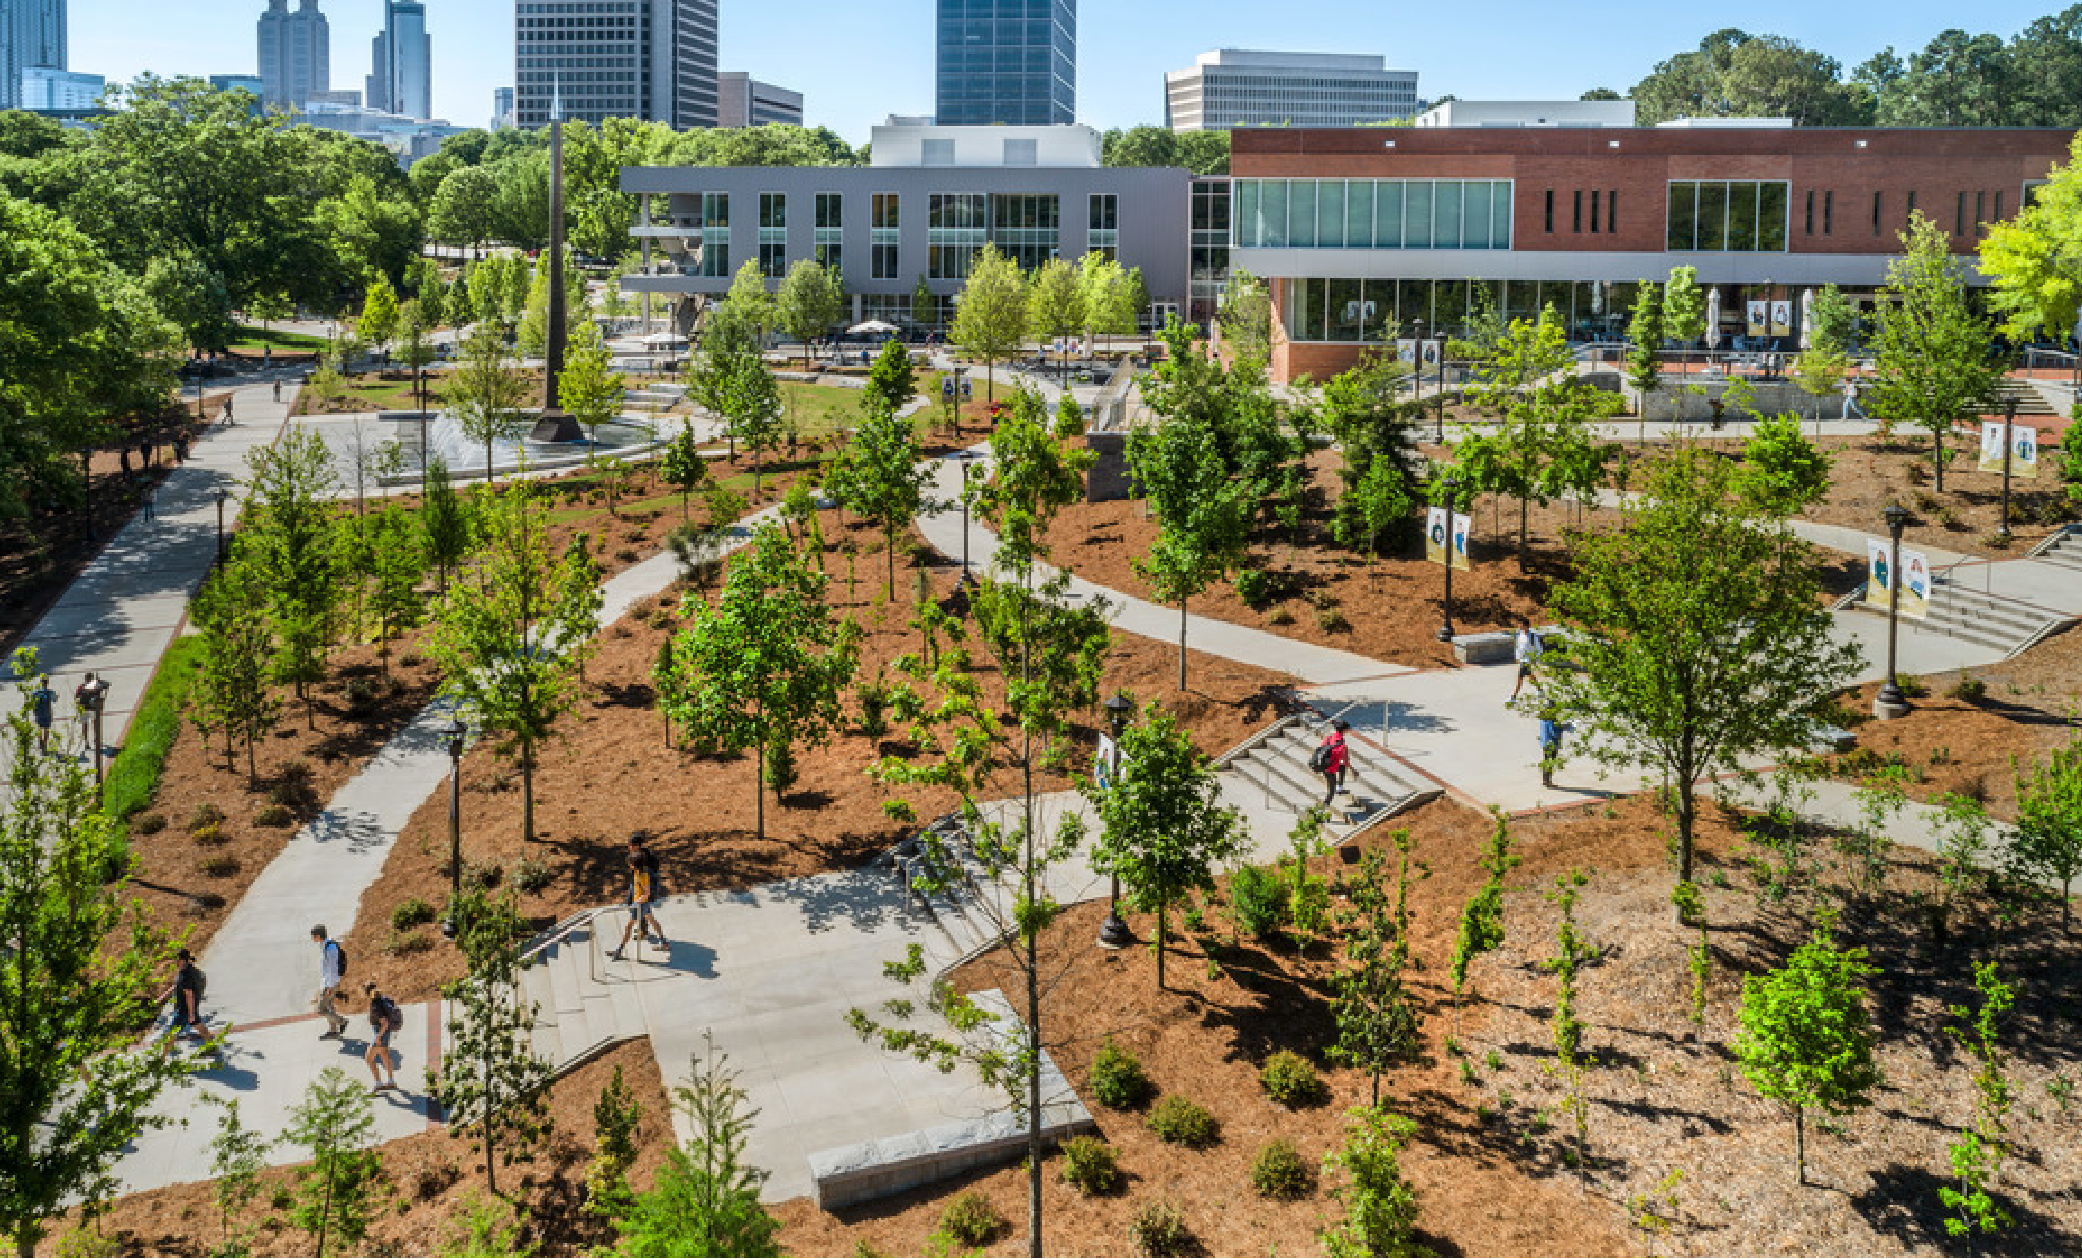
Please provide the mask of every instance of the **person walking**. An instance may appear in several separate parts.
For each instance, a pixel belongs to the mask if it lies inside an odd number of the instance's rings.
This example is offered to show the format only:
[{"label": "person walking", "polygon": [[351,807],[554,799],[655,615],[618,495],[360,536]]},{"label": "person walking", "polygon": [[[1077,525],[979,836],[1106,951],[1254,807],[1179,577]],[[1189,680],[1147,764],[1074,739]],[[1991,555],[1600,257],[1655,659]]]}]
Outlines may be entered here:
[{"label": "person walking", "polygon": [[1542,786],[1551,788],[1555,786],[1553,776],[1564,759],[1563,742],[1571,726],[1560,718],[1559,712],[1552,702],[1543,700],[1539,710],[1538,736],[1541,753],[1540,765]]},{"label": "person walking", "polygon": [[1514,657],[1516,664],[1516,676],[1511,694],[1507,702],[1515,701],[1527,680],[1534,680],[1534,671],[1544,653],[1544,637],[1531,627],[1527,619],[1522,615],[1517,618],[1518,624],[1514,644]]},{"label": "person walking", "polygon": [[105,698],[109,684],[98,679],[98,675],[90,670],[75,691],[75,703],[82,730],[83,745],[91,749],[93,745],[94,718]]},{"label": "person walking", "polygon": [[227,425],[231,425],[235,423],[233,416],[233,396],[228,392],[224,399],[222,411],[223,422]]},{"label": "person walking", "polygon": [[177,968],[173,987],[174,1009],[171,1031],[164,1047],[170,1047],[181,1039],[201,1041],[208,1039],[208,1030],[199,1006],[206,990],[206,976],[195,964],[190,950],[183,948],[177,952]]},{"label": "person walking", "polygon": [[1325,737],[1311,757],[1311,767],[1323,775],[1326,781],[1326,793],[1322,804],[1327,807],[1331,805],[1341,786],[1349,764],[1349,752],[1346,741],[1346,733],[1350,728],[1348,722],[1337,720],[1332,723],[1331,732]]},{"label": "person walking", "polygon": [[30,700],[32,718],[38,732],[38,748],[40,753],[48,753],[57,695],[49,686],[47,677],[39,677],[36,689],[31,693]]},{"label": "person walking", "polygon": [[346,960],[344,950],[338,942],[330,939],[326,927],[319,923],[311,928],[310,939],[320,947],[321,986],[316,999],[317,1012],[327,1021],[328,1030],[320,1034],[320,1040],[341,1040],[349,1022],[338,1010],[338,990],[345,976]]},{"label": "person walking", "polygon": [[278,404],[281,400],[281,384],[280,380],[275,380],[272,385],[272,400]]},{"label": "person walking", "polygon": [[150,523],[156,521],[156,503],[157,485],[147,485],[142,498],[141,513],[141,519],[145,522]]},{"label": "person walking", "polygon": [[1861,419],[1867,418],[1859,404],[1859,383],[1855,377],[1847,375],[1841,387],[1844,400],[1842,418],[1847,419],[1854,417]]},{"label": "person walking", "polygon": [[400,1091],[395,1076],[398,1054],[392,1046],[392,1040],[402,1026],[402,1013],[394,1000],[381,992],[377,983],[372,980],[363,985],[369,1004],[369,1016],[372,1040],[364,1056],[374,1081],[371,1092]]},{"label": "person walking", "polygon": [[645,937],[644,924],[648,921],[652,942],[659,948],[668,948],[669,944],[655,916],[652,907],[660,891],[658,858],[648,849],[645,832],[632,832],[628,840],[626,858],[629,871],[628,919],[620,942],[608,955],[619,961],[634,934],[640,946]]}]

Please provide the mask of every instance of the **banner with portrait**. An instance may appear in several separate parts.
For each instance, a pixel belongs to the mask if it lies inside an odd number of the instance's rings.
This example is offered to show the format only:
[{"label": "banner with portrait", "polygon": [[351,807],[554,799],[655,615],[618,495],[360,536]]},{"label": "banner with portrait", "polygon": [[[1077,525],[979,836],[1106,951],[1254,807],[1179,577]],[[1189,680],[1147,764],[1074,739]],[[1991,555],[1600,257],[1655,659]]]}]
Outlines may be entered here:
[{"label": "banner with portrait", "polygon": [[2035,479],[2038,460],[2038,431],[2033,427],[2021,425],[2007,425],[1997,422],[1983,422],[1978,465],[1979,471],[2002,474],[2005,442],[2004,428],[2009,427],[2010,474],[2014,478]]},{"label": "banner with portrait", "polygon": [[1770,320],[1769,335],[1775,338],[1782,338],[1792,334],[1792,313],[1793,305],[1790,300],[1781,299],[1770,302]]},{"label": "banner with portrait", "polygon": [[1920,620],[1927,616],[1931,591],[1931,572],[1927,555],[1906,549],[1901,552],[1902,575],[1892,571],[1891,542],[1868,537],[1868,580],[1865,602],[1883,612],[1889,608],[1898,588],[1901,596],[1900,615]]},{"label": "banner with portrait", "polygon": [[1748,336],[1760,338],[1768,335],[1768,302],[1764,300],[1749,300],[1746,304],[1746,331]]},{"label": "banner with portrait", "polygon": [[1446,508],[1434,506],[1428,509],[1425,528],[1426,560],[1432,563],[1444,563],[1450,542],[1453,566],[1463,571],[1470,571],[1471,567],[1468,554],[1469,538],[1473,527],[1471,517],[1454,513],[1449,514]]}]

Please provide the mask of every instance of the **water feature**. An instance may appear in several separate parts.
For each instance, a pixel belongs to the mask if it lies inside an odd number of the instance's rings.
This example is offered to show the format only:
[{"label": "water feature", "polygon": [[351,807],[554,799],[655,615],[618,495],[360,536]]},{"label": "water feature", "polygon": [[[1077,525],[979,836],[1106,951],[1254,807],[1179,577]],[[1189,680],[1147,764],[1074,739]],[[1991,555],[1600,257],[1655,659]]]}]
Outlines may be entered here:
[{"label": "water feature", "polygon": [[[639,417],[625,416],[597,425],[593,439],[570,442],[536,442],[525,437],[495,439],[491,444],[491,464],[495,474],[522,469],[539,470],[577,466],[598,455],[630,455],[656,443],[652,425]],[[372,451],[391,441],[397,442],[401,466],[396,473],[381,477],[383,485],[415,484],[421,472],[421,419],[418,412],[386,412],[359,420],[312,425],[331,446],[343,481],[350,482],[357,444]],[[486,456],[484,443],[470,438],[454,415],[437,410],[425,424],[427,454],[443,459],[456,479],[482,478]]]}]

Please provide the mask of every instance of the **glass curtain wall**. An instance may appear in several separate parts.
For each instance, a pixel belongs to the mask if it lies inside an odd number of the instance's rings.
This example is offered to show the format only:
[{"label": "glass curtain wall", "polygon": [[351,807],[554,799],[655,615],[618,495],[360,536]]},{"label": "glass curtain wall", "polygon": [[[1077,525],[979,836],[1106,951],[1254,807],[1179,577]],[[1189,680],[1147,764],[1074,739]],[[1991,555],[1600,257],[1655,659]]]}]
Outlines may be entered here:
[{"label": "glass curtain wall", "polygon": [[1508,319],[1535,319],[1550,304],[1574,340],[1603,340],[1622,336],[1639,286],[1629,283],[1305,278],[1284,281],[1283,322],[1290,340],[1318,342],[1379,343],[1416,335],[1421,320],[1424,336],[1464,337],[1484,307],[1504,313]]}]

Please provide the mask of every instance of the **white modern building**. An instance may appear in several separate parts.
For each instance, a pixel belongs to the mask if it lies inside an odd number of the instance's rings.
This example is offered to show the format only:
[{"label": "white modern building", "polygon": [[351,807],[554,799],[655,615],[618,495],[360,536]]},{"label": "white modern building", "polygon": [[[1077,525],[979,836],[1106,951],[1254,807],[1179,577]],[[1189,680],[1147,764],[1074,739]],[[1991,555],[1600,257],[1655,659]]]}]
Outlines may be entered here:
[{"label": "white modern building", "polygon": [[75,113],[94,110],[106,85],[105,76],[75,72],[44,66],[30,66],[21,71],[20,108],[34,112]]},{"label": "white modern building", "polygon": [[678,128],[716,125],[718,0],[518,0],[515,6],[515,123],[532,130],[548,124],[554,104],[561,103],[564,118],[597,124],[609,118],[625,117],[664,122]]},{"label": "white modern building", "polygon": [[801,93],[754,79],[745,72],[723,72],[718,75],[718,100],[717,127],[732,128],[778,124],[801,126],[804,119],[804,98]]},{"label": "white modern building", "polygon": [[1418,115],[1413,121],[1415,127],[1610,127],[1629,128],[1635,126],[1635,104],[1630,100],[1606,101],[1454,101],[1444,102]]},{"label": "white modern building", "polygon": [[1199,55],[1194,67],[1165,74],[1166,126],[1175,131],[1227,129],[1246,126],[1342,127],[1407,118],[1418,110],[1418,73],[1387,68],[1384,56],[1221,49]]},{"label": "white modern building", "polygon": [[402,166],[408,167],[416,160],[437,151],[443,139],[466,130],[441,120],[419,119],[354,105],[315,101],[308,104],[298,121],[318,128],[338,131],[380,144],[390,150]]},{"label": "white modern building", "polygon": [[1102,166],[1102,136],[1095,128],[1080,124],[1057,126],[957,126],[923,125],[895,118],[871,129],[871,165],[878,167],[1094,167]]},{"label": "white modern building", "polygon": [[369,108],[416,118],[431,117],[431,48],[426,26],[426,12],[423,0],[385,0],[385,27],[372,39],[372,70],[367,79],[365,99]]},{"label": "white modern building", "polygon": [[66,0],[0,0],[0,109],[26,107],[23,98],[25,71],[35,66],[63,72],[68,65]]},{"label": "white modern building", "polygon": [[258,74],[263,84],[263,103],[269,107],[300,108],[317,93],[329,91],[329,25],[316,0],[299,0],[299,7],[291,12],[288,0],[268,0],[268,7],[258,20],[256,28]]}]

